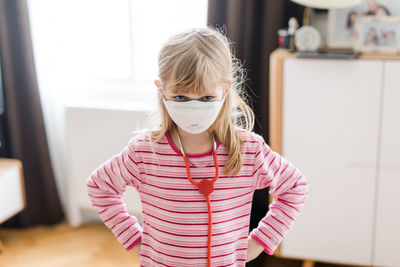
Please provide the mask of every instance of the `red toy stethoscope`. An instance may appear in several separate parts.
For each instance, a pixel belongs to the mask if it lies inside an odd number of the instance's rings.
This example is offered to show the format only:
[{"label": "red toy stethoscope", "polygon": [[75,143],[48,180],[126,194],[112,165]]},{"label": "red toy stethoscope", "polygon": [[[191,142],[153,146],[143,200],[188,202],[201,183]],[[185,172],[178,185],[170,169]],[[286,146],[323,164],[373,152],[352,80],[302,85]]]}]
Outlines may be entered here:
[{"label": "red toy stethoscope", "polygon": [[188,158],[184,152],[180,137],[179,131],[176,129],[178,136],[179,141],[182,154],[185,161],[187,174],[189,179],[192,184],[198,187],[200,193],[205,195],[207,201],[209,218],[208,221],[208,263],[207,267],[211,267],[211,247],[212,225],[212,215],[211,204],[209,195],[213,192],[214,188],[214,183],[218,178],[219,174],[219,170],[217,158],[216,143],[213,135],[213,155],[216,172],[215,176],[212,180],[204,179],[199,182],[192,180],[190,172],[190,167]]}]

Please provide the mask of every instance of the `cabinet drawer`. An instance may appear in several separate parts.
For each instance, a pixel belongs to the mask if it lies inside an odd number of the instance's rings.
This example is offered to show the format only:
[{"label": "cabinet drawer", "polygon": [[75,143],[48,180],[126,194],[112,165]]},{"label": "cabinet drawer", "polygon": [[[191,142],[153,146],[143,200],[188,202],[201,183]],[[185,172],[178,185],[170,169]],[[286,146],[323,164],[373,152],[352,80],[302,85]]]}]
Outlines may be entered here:
[{"label": "cabinet drawer", "polygon": [[310,188],[308,202],[281,245],[281,256],[293,258],[306,258],[325,261],[362,265],[371,265],[373,237],[373,226],[379,126],[382,62],[365,60],[361,61],[320,60],[294,58],[283,61],[282,154],[302,170],[309,180]]},{"label": "cabinet drawer", "polygon": [[374,254],[374,264],[378,266],[400,266],[400,228],[399,230],[400,222],[400,196],[399,192],[400,184],[400,138],[400,79],[398,74],[400,73],[400,62],[385,62],[384,82],[382,107],[382,131],[380,141],[381,148],[380,151],[380,159],[377,189],[378,193],[377,204],[376,224]]},{"label": "cabinet drawer", "polygon": [[373,264],[376,266],[389,266],[396,267],[400,266],[400,253],[399,255],[400,247],[399,243],[400,241],[400,232],[399,228],[400,224],[400,217],[399,210],[400,196],[399,192],[400,184],[400,169],[381,167],[379,172],[378,195],[376,221],[376,231],[374,251],[374,260]]}]

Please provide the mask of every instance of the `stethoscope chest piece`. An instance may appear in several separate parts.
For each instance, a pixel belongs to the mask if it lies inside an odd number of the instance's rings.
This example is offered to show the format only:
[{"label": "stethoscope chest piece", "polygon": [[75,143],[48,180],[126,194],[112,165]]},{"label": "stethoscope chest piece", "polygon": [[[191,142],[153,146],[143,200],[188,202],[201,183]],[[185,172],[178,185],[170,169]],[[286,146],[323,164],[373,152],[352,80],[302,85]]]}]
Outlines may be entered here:
[{"label": "stethoscope chest piece", "polygon": [[214,182],[210,180],[204,179],[197,185],[200,193],[205,195],[206,197],[214,191]]}]

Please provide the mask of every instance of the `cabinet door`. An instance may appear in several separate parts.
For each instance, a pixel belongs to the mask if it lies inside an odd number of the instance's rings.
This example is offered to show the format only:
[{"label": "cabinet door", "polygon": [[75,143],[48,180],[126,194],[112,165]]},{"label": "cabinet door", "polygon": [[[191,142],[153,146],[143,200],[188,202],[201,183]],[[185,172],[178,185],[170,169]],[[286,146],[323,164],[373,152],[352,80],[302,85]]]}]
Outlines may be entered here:
[{"label": "cabinet door", "polygon": [[378,180],[378,190],[376,225],[376,236],[374,261],[374,265],[381,266],[400,266],[400,195],[399,191],[400,187],[400,88],[400,62],[392,61],[387,61],[385,65],[383,94],[382,129],[380,141],[380,160]]},{"label": "cabinet door", "polygon": [[371,265],[377,155],[380,97],[381,87],[382,61],[362,60],[349,61],[333,60],[299,59],[293,58],[284,61],[282,128],[282,154],[303,171],[310,183],[310,189],[308,201],[291,229],[287,234],[281,245],[281,252],[283,256],[291,258],[305,258],[333,262],[364,265]]}]

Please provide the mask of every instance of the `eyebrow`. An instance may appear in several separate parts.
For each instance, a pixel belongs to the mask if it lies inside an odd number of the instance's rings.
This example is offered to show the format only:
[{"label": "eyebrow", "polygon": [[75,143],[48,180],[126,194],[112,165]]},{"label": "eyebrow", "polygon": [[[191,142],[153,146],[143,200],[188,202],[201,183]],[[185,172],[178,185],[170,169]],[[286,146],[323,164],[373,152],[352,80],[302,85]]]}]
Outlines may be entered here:
[{"label": "eyebrow", "polygon": [[[213,95],[217,95],[217,92],[215,91],[211,91],[213,92],[206,92],[203,94],[201,95],[208,96]],[[176,91],[174,89],[172,93],[175,94],[183,95],[186,94],[180,91]]]}]

